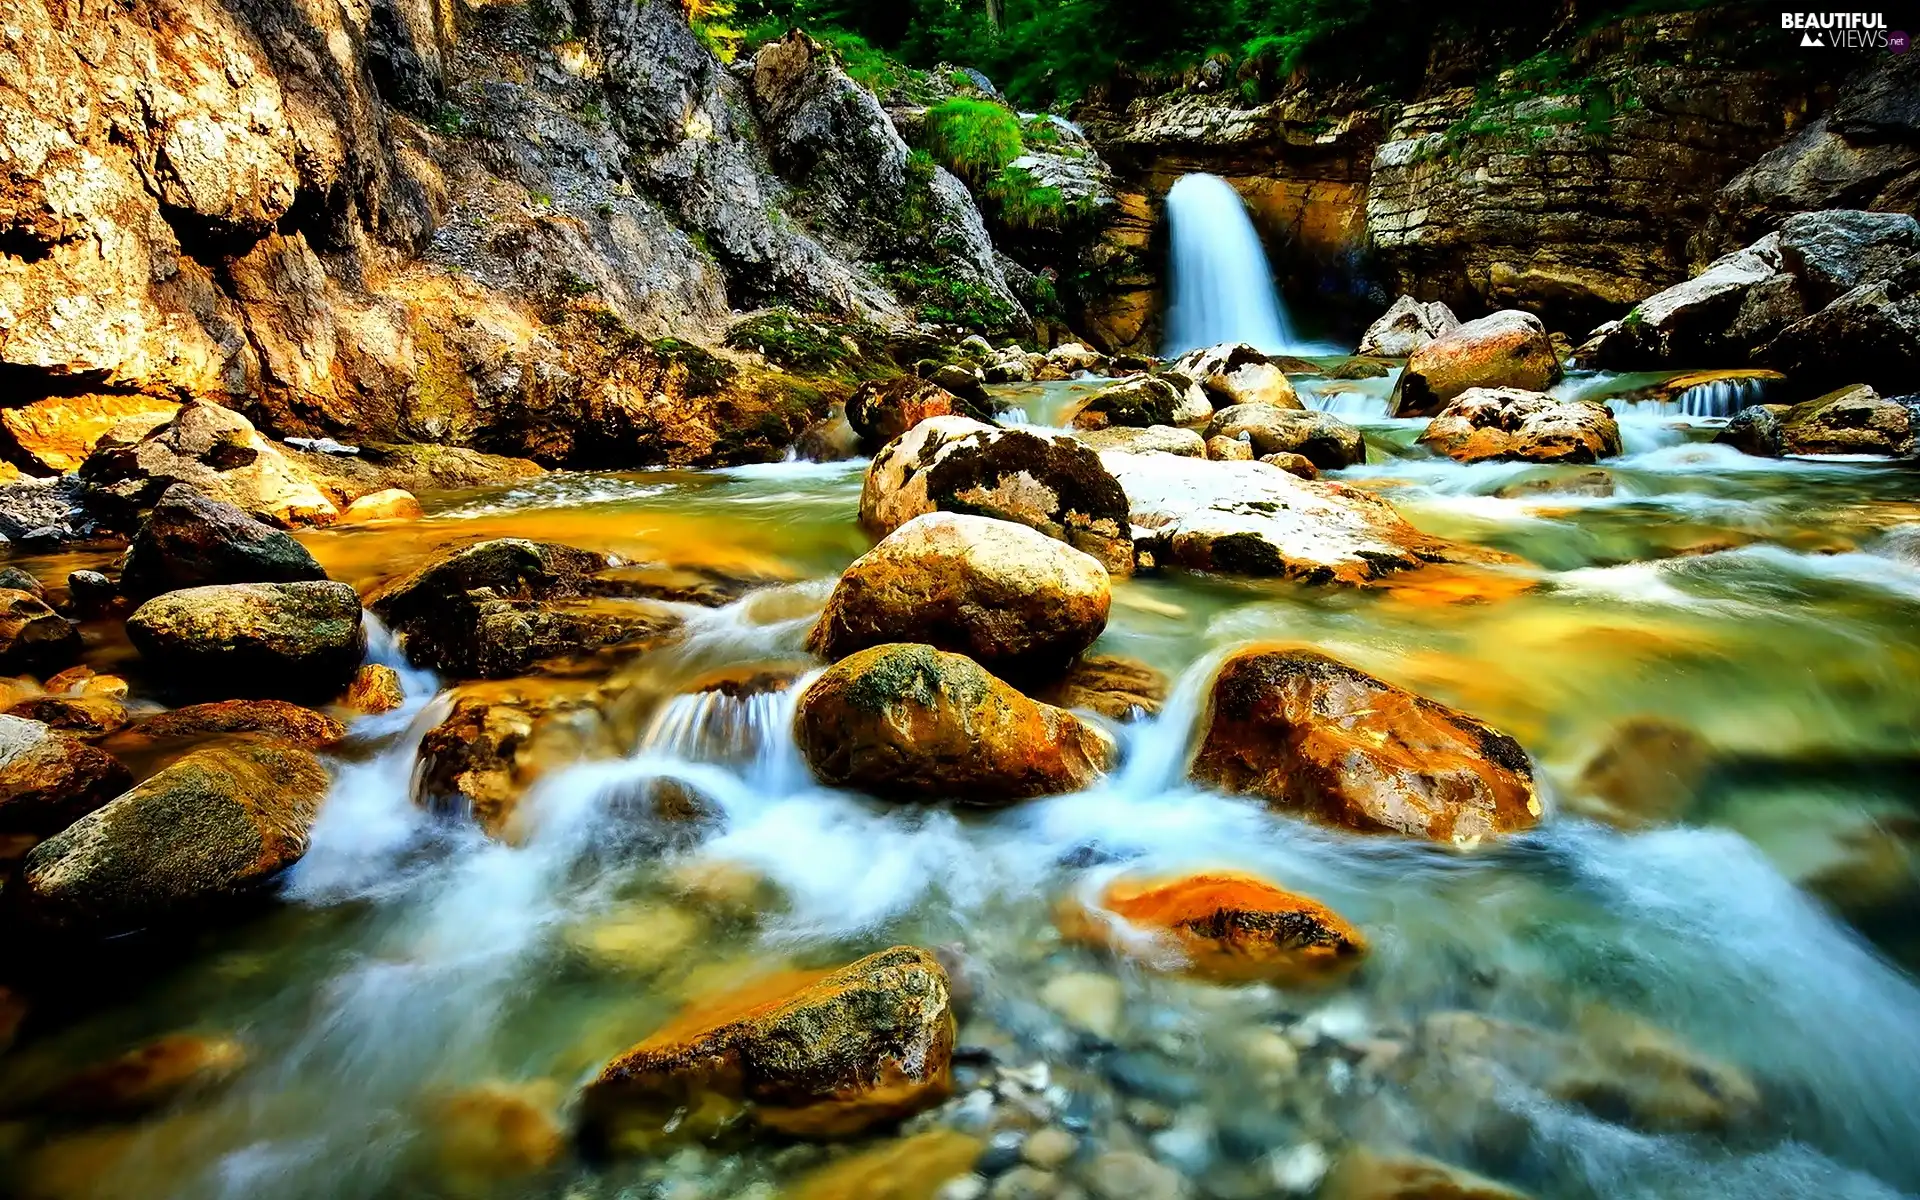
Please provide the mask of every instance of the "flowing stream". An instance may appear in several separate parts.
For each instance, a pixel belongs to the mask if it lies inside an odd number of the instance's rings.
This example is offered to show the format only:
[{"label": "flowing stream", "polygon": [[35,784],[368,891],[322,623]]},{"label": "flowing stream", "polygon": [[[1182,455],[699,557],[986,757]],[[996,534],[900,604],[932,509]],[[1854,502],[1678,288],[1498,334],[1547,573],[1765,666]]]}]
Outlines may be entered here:
[{"label": "flowing stream", "polygon": [[[723,608],[686,607],[685,637],[597,685],[615,741],[543,776],[525,802],[521,836],[499,843],[413,803],[416,749],[448,705],[432,677],[409,671],[406,708],[356,724],[313,839],[274,912],[200,938],[163,971],[130,977],[0,1063],[0,1085],[15,1095],[151,1037],[184,1029],[239,1037],[250,1064],[230,1086],[138,1122],[48,1131],[18,1119],[0,1128],[7,1178],[27,1197],[499,1197],[766,1199],[828,1156],[812,1145],[691,1146],[659,1159],[585,1163],[565,1148],[500,1177],[530,1134],[508,1123],[468,1129],[461,1097],[507,1094],[560,1117],[581,1080],[693,998],[777,964],[831,964],[901,942],[958,948],[978,991],[959,1038],[1020,1071],[1042,1063],[1059,1120],[1092,1147],[1138,1148],[1178,1168],[1200,1196],[1281,1196],[1284,1167],[1356,1143],[1414,1146],[1545,1197],[1891,1197],[1920,1191],[1920,936],[1920,698],[1920,477],[1897,465],[1745,458],[1662,414],[1626,415],[1627,455],[1596,468],[1452,464],[1413,447],[1421,424],[1365,417],[1391,379],[1302,393],[1366,423],[1372,460],[1340,478],[1392,498],[1421,528],[1519,554],[1523,569],[1361,593],[1172,572],[1119,583],[1100,651],[1144,661],[1174,681],[1160,716],[1117,728],[1125,763],[1097,790],[982,814],[889,806],[815,784],[793,746],[788,722],[810,664],[802,643],[838,572],[871,544],[855,522],[864,463],[552,477],[435,500],[427,521],[302,535],[334,577],[362,582],[476,536],[535,536],[766,584]],[[1537,758],[1553,807],[1539,831],[1473,855],[1332,833],[1186,784],[1183,768],[1214,663],[1236,646],[1306,642],[1505,728]],[[1062,943],[1050,925],[1053,902],[1118,870],[1247,869],[1324,901],[1366,931],[1374,953],[1333,991],[1215,987],[1151,973]],[[1758,1111],[1724,1132],[1649,1131],[1518,1076],[1455,1095],[1399,1086],[1392,1062],[1423,1018],[1457,1008],[1569,1030],[1595,1009],[1630,1015],[1747,1074],[1760,1092]],[[1714,765],[1680,820],[1631,833],[1588,818],[1576,780],[1623,721],[1673,722],[1711,744]],[[1092,973],[1119,981],[1114,1027],[1093,1037],[1051,1002],[1058,979]],[[1247,1030],[1284,1030],[1300,1061],[1283,1079],[1241,1049]],[[650,799],[676,783],[719,809],[701,824],[657,820]],[[1002,389],[1005,409],[1047,424],[1069,387]],[[785,688],[693,689],[726,673],[797,679]],[[966,1128],[982,1113],[970,1096],[932,1119]]]}]

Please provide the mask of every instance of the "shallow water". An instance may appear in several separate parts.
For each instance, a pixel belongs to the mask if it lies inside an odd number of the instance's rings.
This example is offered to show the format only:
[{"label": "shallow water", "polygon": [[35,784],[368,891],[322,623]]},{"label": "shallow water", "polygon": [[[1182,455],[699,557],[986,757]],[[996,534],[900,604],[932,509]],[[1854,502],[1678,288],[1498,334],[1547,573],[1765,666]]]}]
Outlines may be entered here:
[{"label": "shallow water", "polygon": [[[863,464],[548,477],[527,485],[430,498],[424,522],[302,535],[333,575],[365,584],[458,542],[506,534],[568,541],[697,578],[705,571],[760,580],[762,589],[721,609],[690,609],[685,641],[626,667],[614,685],[639,712],[626,754],[576,765],[537,784],[522,841],[498,844],[412,803],[414,748],[444,707],[431,677],[409,672],[409,707],[356,725],[308,856],[288,877],[278,910],[206,937],[0,1060],[0,1081],[13,1096],[154,1035],[185,1029],[238,1035],[252,1064],[232,1086],[144,1121],[93,1129],[0,1125],[0,1149],[22,1194],[69,1197],[765,1196],[825,1159],[827,1150],[770,1144],[592,1165],[572,1157],[496,1182],[450,1129],[448,1098],[501,1082],[559,1112],[582,1079],[692,998],[778,964],[833,964],[898,942],[962,946],[980,994],[960,1036],[1012,1065],[1049,1064],[1058,1120],[1098,1145],[1144,1146],[1214,1196],[1273,1195],[1269,1156],[1307,1145],[1410,1145],[1548,1197],[1887,1197],[1920,1190],[1920,993],[1915,987],[1920,781],[1920,562],[1894,528],[1920,520],[1920,476],[1885,464],[1753,460],[1705,443],[1708,428],[1627,415],[1627,455],[1598,468],[1455,464],[1423,456],[1416,422],[1369,421],[1370,463],[1341,477],[1392,498],[1422,529],[1512,552],[1513,567],[1427,575],[1368,594],[1174,573],[1119,583],[1100,651],[1141,659],[1178,681],[1162,716],[1119,729],[1125,764],[1097,790],[982,815],[890,807],[814,785],[787,735],[794,691],[672,697],[719,667],[793,666],[834,575],[871,544],[855,522]],[[1554,807],[1540,831],[1470,856],[1327,832],[1184,783],[1184,761],[1213,664],[1233,647],[1307,643],[1486,719],[1518,737],[1538,762]],[[1373,1055],[1438,1010],[1469,1009],[1569,1030],[1596,1007],[1641,1018],[1751,1074],[1763,1097],[1757,1116],[1725,1134],[1644,1133],[1509,1078],[1491,1093],[1436,1098],[1379,1071]],[[1206,987],[1062,945],[1049,924],[1053,901],[1126,870],[1248,869],[1324,901],[1364,930],[1374,949],[1364,968],[1330,991]],[[1675,722],[1711,743],[1715,764],[1679,822],[1625,833],[1582,816],[1579,771],[1623,721]],[[1049,981],[1073,971],[1113,974],[1125,1000],[1111,1041],[1076,1032],[1041,1000]],[[725,812],[712,829],[664,828],[643,813],[649,780],[683,779]],[[1264,1027],[1301,1043],[1301,1071],[1278,1084],[1241,1053],[1239,1037]],[[741,866],[765,882],[743,906],[681,889],[692,869]],[[1002,397],[1048,424],[1077,385],[1046,385]],[[963,1101],[930,1120],[964,1126],[979,1115]],[[1136,1120],[1142,1098],[1167,1111],[1169,1129]]]}]

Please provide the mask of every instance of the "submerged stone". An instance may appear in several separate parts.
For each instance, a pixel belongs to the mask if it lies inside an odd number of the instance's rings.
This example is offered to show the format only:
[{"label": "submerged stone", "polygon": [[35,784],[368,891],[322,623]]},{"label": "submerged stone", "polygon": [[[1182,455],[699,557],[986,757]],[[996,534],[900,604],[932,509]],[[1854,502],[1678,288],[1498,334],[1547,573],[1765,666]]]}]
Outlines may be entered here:
[{"label": "submerged stone", "polygon": [[1093,905],[1072,896],[1061,903],[1057,919],[1064,937],[1154,959],[1156,951],[1173,950],[1172,962],[1201,977],[1225,981],[1262,980],[1295,984],[1325,981],[1355,966],[1366,953],[1366,942],[1356,929],[1327,907],[1247,874],[1211,872],[1158,880],[1119,879],[1108,885]]},{"label": "submerged stone", "polygon": [[954,1024],[945,972],[930,953],[914,947],[894,947],[830,972],[786,972],[736,992],[693,1004],[674,1021],[613,1060],[585,1090],[580,1101],[583,1132],[590,1144],[616,1152],[650,1152],[675,1140],[714,1136],[741,1122],[796,1137],[843,1137],[920,1112],[950,1096]]},{"label": "submerged stone", "polygon": [[789,1200],[942,1200],[941,1185],[967,1174],[986,1147],[979,1137],[951,1129],[935,1129],[884,1143],[818,1169],[799,1179],[783,1194]]},{"label": "submerged stone", "polygon": [[1363,832],[1397,833],[1462,847],[1536,825],[1543,812],[1526,752],[1511,738],[1458,711],[1399,688],[1311,650],[1252,650],[1240,652],[1225,663],[1214,684],[1202,742],[1190,768],[1193,780],[1231,792],[1259,795],[1277,808],[1327,824]]},{"label": "submerged stone", "polygon": [[1526,1194],[1454,1166],[1410,1153],[1384,1154],[1356,1146],[1343,1154],[1314,1195],[1327,1200],[1531,1200]]},{"label": "submerged stone", "polygon": [[824,673],[801,697],[794,720],[795,741],[816,776],[829,785],[853,788],[895,800],[950,800],[965,804],[995,806],[1039,796],[1084,790],[1112,765],[1117,749],[1109,736],[1065,711],[1027,698],[968,659],[923,645],[883,645],[855,653]]},{"label": "submerged stone", "polygon": [[844,572],[809,640],[809,648],[831,661],[876,645],[905,642],[923,643],[968,656],[987,667],[1027,674],[1057,671],[1094,642],[1106,626],[1110,601],[1108,574],[1096,559],[1023,525],[983,517],[934,512],[908,521]]},{"label": "submerged stone", "polygon": [[437,1138],[438,1164],[443,1177],[464,1193],[480,1193],[499,1184],[543,1171],[566,1155],[568,1135],[557,1114],[561,1097],[559,1086],[543,1082],[519,1084],[494,1080],[437,1098],[432,1108],[432,1133]]},{"label": "submerged stone", "polygon": [[107,1062],[81,1070],[58,1085],[39,1102],[49,1110],[68,1117],[115,1118],[134,1116],[157,1109],[192,1093],[202,1093],[231,1080],[246,1065],[249,1055],[246,1046],[234,1038],[176,1034],[158,1039]]}]

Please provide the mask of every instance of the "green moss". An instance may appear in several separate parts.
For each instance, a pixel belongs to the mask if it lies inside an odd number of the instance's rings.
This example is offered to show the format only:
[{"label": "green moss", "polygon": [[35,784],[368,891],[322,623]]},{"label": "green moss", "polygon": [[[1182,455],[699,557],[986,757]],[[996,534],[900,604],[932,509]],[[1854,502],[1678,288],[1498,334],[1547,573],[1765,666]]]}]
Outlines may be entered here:
[{"label": "green moss", "polygon": [[922,263],[900,263],[887,272],[887,282],[915,306],[921,320],[985,331],[996,331],[1008,325],[1014,317],[1014,309],[988,287],[959,276],[947,267]]},{"label": "green moss", "polygon": [[986,186],[1025,150],[1019,118],[1004,106],[985,100],[957,97],[928,110],[922,132],[928,150],[946,168],[976,188]]},{"label": "green moss", "polygon": [[667,338],[656,341],[652,347],[655,354],[670,364],[682,367],[685,372],[685,393],[691,397],[714,395],[734,379],[736,368],[704,348],[678,339]]},{"label": "green moss", "polygon": [[785,370],[803,374],[860,377],[866,374],[871,347],[857,334],[865,332],[845,329],[824,321],[807,318],[785,307],[748,317],[731,327],[725,341],[734,348],[754,351]]},{"label": "green moss", "polygon": [[1058,187],[1040,185],[1028,171],[1009,166],[981,190],[981,197],[1004,225],[1020,229],[1057,229],[1075,218],[1089,214],[1092,209],[1091,198],[1068,199]]}]

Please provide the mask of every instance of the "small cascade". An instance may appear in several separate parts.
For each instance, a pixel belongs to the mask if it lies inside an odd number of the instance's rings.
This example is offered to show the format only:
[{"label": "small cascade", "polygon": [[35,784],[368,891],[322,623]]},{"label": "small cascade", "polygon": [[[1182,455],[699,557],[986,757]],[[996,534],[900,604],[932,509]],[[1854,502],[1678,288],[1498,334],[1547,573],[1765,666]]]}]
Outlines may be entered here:
[{"label": "small cascade", "polygon": [[659,709],[641,738],[639,757],[727,767],[739,772],[751,782],[773,783],[793,751],[790,729],[797,686],[738,695],[718,689],[673,697]]},{"label": "small cascade", "polygon": [[1336,391],[1322,392],[1305,385],[1297,385],[1296,390],[1301,402],[1308,408],[1328,413],[1351,423],[1384,421],[1391,418],[1390,387],[1377,393],[1359,388],[1345,388]]},{"label": "small cascade", "polygon": [[1771,381],[1763,377],[1738,377],[1713,381],[1689,387],[1661,408],[1672,408],[1676,414],[1689,417],[1718,418],[1730,417],[1753,405],[1762,403]]},{"label": "small cascade", "polygon": [[1301,353],[1275,286],[1269,264],[1249,214],[1240,197],[1226,181],[1214,175],[1194,174],[1181,178],[1168,193],[1166,202],[1171,235],[1169,301],[1166,317],[1165,354],[1168,358],[1225,342],[1243,342],[1269,353]]}]

